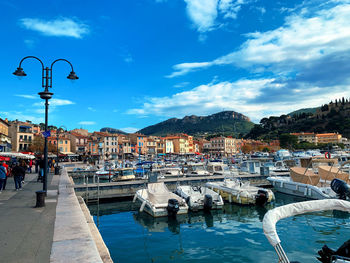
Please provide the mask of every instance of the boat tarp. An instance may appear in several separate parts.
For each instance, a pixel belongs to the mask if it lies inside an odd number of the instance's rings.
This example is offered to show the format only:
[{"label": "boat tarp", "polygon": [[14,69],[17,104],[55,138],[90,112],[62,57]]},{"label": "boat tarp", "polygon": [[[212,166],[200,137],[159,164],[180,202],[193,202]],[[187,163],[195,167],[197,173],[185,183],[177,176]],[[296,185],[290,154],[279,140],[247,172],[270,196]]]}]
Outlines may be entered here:
[{"label": "boat tarp", "polygon": [[265,235],[272,246],[274,247],[281,242],[277,233],[276,228],[276,224],[279,220],[301,214],[312,212],[316,212],[330,210],[338,210],[346,212],[350,212],[350,202],[348,201],[337,199],[326,199],[322,200],[317,200],[294,203],[275,208],[267,212],[264,217],[263,222],[263,230]]},{"label": "boat tarp", "polygon": [[155,206],[159,205],[163,206],[168,204],[168,200],[171,199],[177,199],[181,204],[182,200],[183,199],[169,191],[163,182],[158,182],[160,183],[149,183],[148,186],[148,195],[150,202],[154,204]]}]

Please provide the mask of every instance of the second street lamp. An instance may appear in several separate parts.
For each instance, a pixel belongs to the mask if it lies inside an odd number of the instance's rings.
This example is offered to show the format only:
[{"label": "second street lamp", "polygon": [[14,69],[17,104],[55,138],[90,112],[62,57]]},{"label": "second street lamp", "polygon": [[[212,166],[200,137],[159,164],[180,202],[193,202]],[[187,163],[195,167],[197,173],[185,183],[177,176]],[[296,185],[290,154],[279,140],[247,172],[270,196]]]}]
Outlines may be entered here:
[{"label": "second street lamp", "polygon": [[47,191],[47,176],[48,170],[47,172],[48,164],[48,144],[47,139],[50,135],[48,128],[48,107],[49,105],[48,100],[52,98],[53,93],[49,92],[49,88],[52,88],[52,69],[54,64],[59,61],[63,61],[68,63],[71,67],[71,71],[67,78],[71,80],[77,80],[78,78],[76,74],[73,69],[73,65],[69,61],[65,59],[58,59],[52,62],[51,67],[45,67],[42,61],[38,58],[34,56],[27,56],[20,61],[19,66],[13,74],[19,77],[27,76],[27,74],[23,71],[22,64],[23,61],[30,58],[38,60],[41,64],[42,68],[42,86],[44,89],[44,91],[38,93],[41,99],[45,100],[45,131],[43,134],[45,138],[44,151],[44,170],[43,191]]}]

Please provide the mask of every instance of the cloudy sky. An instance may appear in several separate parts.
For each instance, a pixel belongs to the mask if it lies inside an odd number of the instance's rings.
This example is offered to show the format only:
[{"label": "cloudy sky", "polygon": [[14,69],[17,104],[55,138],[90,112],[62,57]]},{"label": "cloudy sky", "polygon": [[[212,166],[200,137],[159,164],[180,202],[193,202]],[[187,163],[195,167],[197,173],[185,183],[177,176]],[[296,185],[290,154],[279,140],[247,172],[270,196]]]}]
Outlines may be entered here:
[{"label": "cloudy sky", "polygon": [[49,123],[53,125],[64,125],[69,129],[80,127],[93,131],[107,126],[125,130],[130,132],[172,117],[183,117],[187,115],[206,115],[225,110],[233,110],[247,115],[255,122],[266,116],[283,114],[301,108],[318,106],[340,97],[350,97],[350,1],[342,0],[319,1],[215,0],[134,0],[102,1],[11,1],[1,0],[0,4],[3,35],[0,52],[0,82],[1,90],[0,117],[5,118],[43,122],[44,107],[37,93],[41,91],[41,64],[37,61],[28,59],[23,62],[22,67],[28,76],[19,79],[11,74],[16,68],[21,58],[30,55],[38,56],[48,67],[55,59],[64,58],[72,62],[75,71],[80,78],[73,83],[65,78],[70,72],[70,66],[62,61],[53,66],[53,98],[50,103]]}]

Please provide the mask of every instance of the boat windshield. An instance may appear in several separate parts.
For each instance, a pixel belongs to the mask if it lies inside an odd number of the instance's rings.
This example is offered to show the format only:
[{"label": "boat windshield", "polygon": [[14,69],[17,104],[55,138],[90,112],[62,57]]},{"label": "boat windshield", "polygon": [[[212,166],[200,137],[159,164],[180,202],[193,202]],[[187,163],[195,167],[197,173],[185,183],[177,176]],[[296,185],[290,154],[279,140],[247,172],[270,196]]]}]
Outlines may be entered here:
[{"label": "boat windshield", "polygon": [[127,176],[135,174],[133,172],[133,170],[124,170],[122,171],[121,172],[122,177],[123,176]]},{"label": "boat windshield", "polygon": [[194,171],[198,171],[205,170],[204,165],[195,165],[197,166],[193,166],[190,168]]},{"label": "boat windshield", "polygon": [[214,171],[219,172],[219,171],[223,171],[223,167],[221,166],[214,166]]}]

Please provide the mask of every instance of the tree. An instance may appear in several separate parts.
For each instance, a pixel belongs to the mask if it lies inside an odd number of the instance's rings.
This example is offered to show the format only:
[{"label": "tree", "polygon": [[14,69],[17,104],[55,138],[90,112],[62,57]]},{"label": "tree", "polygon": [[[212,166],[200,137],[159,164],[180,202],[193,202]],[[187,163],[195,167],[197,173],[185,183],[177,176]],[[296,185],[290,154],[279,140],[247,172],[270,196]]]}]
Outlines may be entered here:
[{"label": "tree", "polygon": [[250,145],[246,144],[242,146],[241,149],[243,153],[248,153],[252,152],[252,146]]},{"label": "tree", "polygon": [[[29,146],[28,150],[37,154],[43,154],[44,152],[44,143],[45,141],[43,137],[41,136],[34,136],[34,138],[31,145]],[[56,152],[57,150],[57,146],[52,144],[48,143],[48,152]]]},{"label": "tree", "polygon": [[285,148],[292,149],[297,143],[297,137],[293,135],[287,134],[281,134],[279,138],[280,142],[280,144],[281,148]]}]

